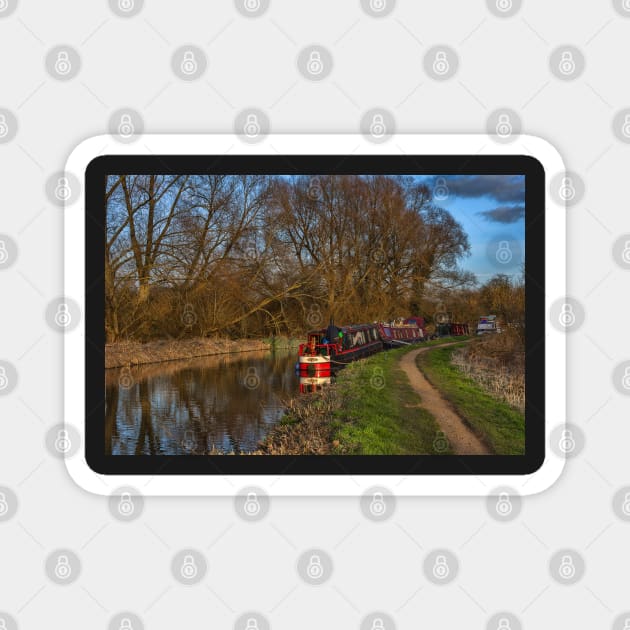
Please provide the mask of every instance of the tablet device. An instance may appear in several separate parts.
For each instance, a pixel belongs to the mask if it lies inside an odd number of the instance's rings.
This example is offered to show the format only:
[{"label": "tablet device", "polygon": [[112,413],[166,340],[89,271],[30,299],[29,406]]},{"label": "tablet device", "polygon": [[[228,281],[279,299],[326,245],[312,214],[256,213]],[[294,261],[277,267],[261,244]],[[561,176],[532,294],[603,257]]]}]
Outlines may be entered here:
[{"label": "tablet device", "polygon": [[507,486],[522,494],[540,491],[558,477],[564,461],[549,448],[549,438],[564,420],[564,336],[547,318],[551,303],[564,294],[564,210],[547,185],[564,167],[553,147],[538,138],[521,137],[508,145],[483,136],[398,136],[383,144],[353,135],[277,135],[252,144],[236,136],[146,136],[131,144],[100,136],[82,143],[71,156],[66,170],[82,184],[82,192],[66,208],[66,292],[83,314],[78,327],[66,335],[66,420],[83,447],[66,461],[72,476],[84,487],[102,493],[127,484],[158,494],[233,494],[237,488],[252,485],[276,494],[356,494],[376,485],[395,487],[398,494],[487,494],[492,487]]}]

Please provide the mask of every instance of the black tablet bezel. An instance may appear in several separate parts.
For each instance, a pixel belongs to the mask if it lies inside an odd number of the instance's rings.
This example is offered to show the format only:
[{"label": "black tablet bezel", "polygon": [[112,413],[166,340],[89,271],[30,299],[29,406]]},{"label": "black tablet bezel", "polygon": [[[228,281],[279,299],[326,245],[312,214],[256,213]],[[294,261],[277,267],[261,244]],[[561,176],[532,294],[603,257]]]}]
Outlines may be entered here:
[{"label": "black tablet bezel", "polygon": [[[416,475],[522,475],[534,473],[543,463],[545,455],[545,172],[540,162],[533,157],[520,155],[108,155],[92,159],[85,172],[86,227],[85,232],[85,332],[85,457],[90,468],[99,474],[120,475]],[[106,223],[105,188],[107,176],[119,174],[323,174],[525,175],[526,394],[525,455],[334,455],[268,456],[180,455],[176,456],[130,455],[105,455],[105,335],[104,270]]]}]

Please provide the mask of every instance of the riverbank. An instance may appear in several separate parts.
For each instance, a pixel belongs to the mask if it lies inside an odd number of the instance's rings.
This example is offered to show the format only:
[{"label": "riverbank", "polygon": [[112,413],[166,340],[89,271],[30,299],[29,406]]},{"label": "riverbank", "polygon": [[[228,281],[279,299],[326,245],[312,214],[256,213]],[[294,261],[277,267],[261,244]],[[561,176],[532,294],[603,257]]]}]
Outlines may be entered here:
[{"label": "riverbank", "polygon": [[[367,359],[350,364],[338,374],[336,383],[327,387],[321,392],[302,396],[289,402],[289,410],[282,420],[269,434],[257,454],[366,454],[371,455],[448,454],[452,452],[441,431],[438,422],[422,405],[422,399],[417,395],[399,364],[405,354],[418,349],[417,344],[377,354]],[[450,340],[442,339],[424,343],[422,347],[440,345]]]},{"label": "riverbank", "polygon": [[[384,454],[522,454],[524,450],[524,414],[497,396],[492,395],[460,369],[453,361],[453,354],[466,347],[467,337],[441,339],[380,353],[367,359],[350,364],[338,374],[336,382],[318,393],[308,394],[289,401],[286,415],[261,444],[257,454]],[[419,383],[410,381],[410,364],[419,377],[427,380],[428,391],[417,388]],[[445,419],[450,413],[460,426],[459,431],[470,435],[453,435],[453,428]],[[472,448],[469,438],[480,439],[481,449]],[[438,395],[441,408],[432,403],[431,395]],[[469,340],[478,345],[482,340]]]},{"label": "riverbank", "polygon": [[261,340],[247,339],[238,340],[201,338],[178,340],[162,340],[143,343],[128,341],[106,344],[105,351],[105,369],[140,365],[208,356],[234,353],[298,347],[300,340],[284,337],[275,337]]}]

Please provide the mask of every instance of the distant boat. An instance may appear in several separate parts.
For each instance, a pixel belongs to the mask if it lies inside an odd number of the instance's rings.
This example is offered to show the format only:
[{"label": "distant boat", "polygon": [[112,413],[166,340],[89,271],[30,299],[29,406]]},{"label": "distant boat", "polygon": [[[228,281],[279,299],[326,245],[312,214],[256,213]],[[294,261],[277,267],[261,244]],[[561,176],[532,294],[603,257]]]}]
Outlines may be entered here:
[{"label": "distant boat", "polygon": [[479,335],[498,333],[502,332],[501,328],[498,326],[497,319],[496,315],[486,315],[479,318],[476,331],[478,336]]}]

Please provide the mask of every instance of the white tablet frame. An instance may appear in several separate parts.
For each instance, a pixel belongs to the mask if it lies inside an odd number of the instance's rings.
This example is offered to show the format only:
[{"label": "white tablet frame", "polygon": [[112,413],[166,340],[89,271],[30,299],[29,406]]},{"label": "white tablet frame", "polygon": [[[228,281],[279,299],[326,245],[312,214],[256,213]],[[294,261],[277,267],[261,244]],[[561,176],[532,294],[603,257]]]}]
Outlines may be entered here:
[{"label": "white tablet frame", "polygon": [[[231,496],[248,487],[256,487],[272,496],[357,496],[377,486],[387,488],[394,494],[404,496],[485,496],[503,488],[510,488],[513,494],[528,495],[539,493],[553,484],[561,474],[565,460],[549,447],[551,433],[566,422],[566,335],[546,321],[546,391],[545,414],[546,458],[536,473],[525,475],[156,475],[104,475],[95,473],[88,466],[84,451],[85,391],[85,322],[83,318],[78,326],[64,335],[64,400],[65,420],[80,436],[81,449],[74,456],[66,458],[66,467],[72,479],[86,491],[107,496],[122,487],[132,487],[143,495],[198,496]],[[566,208],[551,194],[548,183],[558,174],[566,172],[563,161],[556,149],[543,139],[528,135],[516,136],[507,142],[486,135],[452,134],[427,135],[399,134],[382,143],[372,142],[369,137],[353,134],[271,134],[256,143],[245,142],[234,134],[214,135],[144,135],[131,142],[122,142],[114,136],[102,135],[86,139],[73,150],[66,163],[66,170],[84,183],[86,167],[96,156],[169,154],[194,155],[230,154],[238,155],[285,154],[304,155],[333,154],[522,155],[533,156],[543,165],[546,176],[545,250],[546,254],[546,313],[555,300],[566,295]],[[85,313],[85,198],[82,194],[65,206],[64,237],[64,295],[75,300]]]}]

